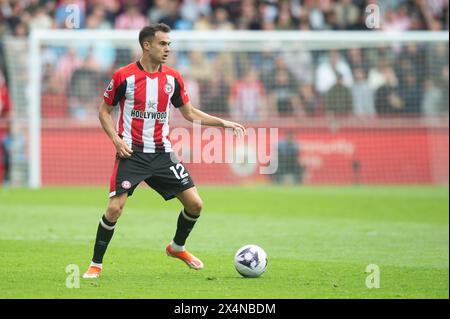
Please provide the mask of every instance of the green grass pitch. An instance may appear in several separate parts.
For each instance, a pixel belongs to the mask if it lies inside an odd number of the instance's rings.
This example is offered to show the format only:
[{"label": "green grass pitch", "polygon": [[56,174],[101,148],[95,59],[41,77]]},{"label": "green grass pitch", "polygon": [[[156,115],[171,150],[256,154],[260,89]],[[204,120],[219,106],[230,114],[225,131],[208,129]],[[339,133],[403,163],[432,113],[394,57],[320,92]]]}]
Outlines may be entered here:
[{"label": "green grass pitch", "polygon": [[[80,288],[66,288],[66,265],[78,265],[81,276],[90,260],[97,226],[107,202],[107,188],[47,188],[37,191],[20,189],[0,190],[0,298],[11,298],[266,298],[449,298],[449,195],[447,187],[273,187],[199,187],[199,191],[205,203],[204,210],[187,243],[190,250],[204,261],[206,267],[200,271],[189,270],[181,261],[166,256],[164,248],[173,236],[180,205],[176,199],[165,203],[152,189],[140,187],[128,201],[104,260],[104,275],[98,280],[80,280]],[[249,243],[258,244],[266,250],[269,260],[267,271],[261,278],[243,279],[233,268],[233,255],[238,248]],[[380,288],[366,288],[366,267],[370,264],[378,265],[380,272]]]}]

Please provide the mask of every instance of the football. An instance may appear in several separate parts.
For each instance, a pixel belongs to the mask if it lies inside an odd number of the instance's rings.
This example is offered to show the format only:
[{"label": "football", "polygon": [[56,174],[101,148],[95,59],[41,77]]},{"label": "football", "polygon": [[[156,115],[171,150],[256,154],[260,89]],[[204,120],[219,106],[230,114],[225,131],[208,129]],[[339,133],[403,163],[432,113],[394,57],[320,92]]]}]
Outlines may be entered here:
[{"label": "football", "polygon": [[245,277],[249,277],[253,278],[261,276],[266,270],[268,261],[266,252],[260,247],[256,245],[250,244],[242,247],[237,251],[234,258],[234,262],[235,268],[239,274]]}]

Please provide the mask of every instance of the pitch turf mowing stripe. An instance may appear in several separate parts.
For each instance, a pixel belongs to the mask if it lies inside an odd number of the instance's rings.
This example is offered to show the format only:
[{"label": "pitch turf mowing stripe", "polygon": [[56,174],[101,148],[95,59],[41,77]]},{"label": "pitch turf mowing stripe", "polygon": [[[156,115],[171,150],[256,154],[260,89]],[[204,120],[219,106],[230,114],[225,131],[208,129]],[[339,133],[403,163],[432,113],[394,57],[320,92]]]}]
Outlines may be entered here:
[{"label": "pitch turf mowing stripe", "polygon": [[[448,224],[380,221],[343,218],[308,218],[289,216],[250,216],[246,215],[234,216],[230,221],[230,215],[226,213],[210,212],[202,216],[187,244],[196,250],[215,251],[226,253],[233,252],[246,243],[255,243],[261,245],[269,253],[269,257],[288,257],[293,259],[333,261],[351,261],[388,264],[395,266],[442,267],[448,265]],[[4,214],[0,229],[0,239],[10,240],[46,240],[50,242],[59,242],[92,245],[98,217],[95,210],[79,212],[71,209],[62,210],[52,207],[40,207],[37,211],[31,212],[24,209]],[[148,213],[140,209],[130,208],[119,221],[111,246],[150,249],[156,249],[165,245],[173,236],[176,220],[176,214],[172,212],[156,212]]]},{"label": "pitch turf mowing stripe", "polygon": [[[199,190],[205,201],[205,212],[212,211],[225,211],[231,215],[240,214],[264,216],[269,215],[286,216],[294,214],[306,217],[341,217],[365,219],[385,219],[401,221],[448,223],[448,187],[360,187],[326,188],[276,187],[254,188],[244,187],[216,188],[199,186]],[[0,192],[0,210],[14,209],[15,205],[24,206],[29,205],[32,209],[39,209],[41,205],[57,207],[60,212],[66,209],[76,208],[80,211],[92,209],[100,212],[104,210],[107,200],[104,189],[79,188],[57,189],[49,188],[38,191],[33,191],[20,189],[7,192]],[[179,206],[176,200],[166,203],[156,194],[146,187],[141,187],[127,203],[127,207],[143,209],[149,214],[160,209],[178,211]]]},{"label": "pitch turf mowing stripe", "polygon": [[292,260],[288,258],[273,258],[269,263],[268,271],[259,279],[244,279],[237,274],[229,261],[229,257],[211,252],[202,252],[207,268],[198,272],[189,269],[179,261],[166,257],[162,251],[122,248],[116,248],[110,253],[103,277],[97,281],[81,281],[79,289],[68,289],[65,285],[66,278],[65,267],[69,264],[76,264],[80,266],[80,272],[84,271],[87,255],[85,246],[43,242],[0,241],[0,246],[6,257],[1,262],[1,268],[7,270],[0,275],[1,298],[448,298],[448,268],[428,268],[381,266],[380,289],[368,289],[365,285],[366,276],[364,263],[352,263]]},{"label": "pitch turf mowing stripe", "polygon": [[[399,224],[382,223],[380,224],[356,222],[346,220],[338,222],[329,221],[293,219],[288,221],[284,220],[264,220],[270,227],[249,218],[240,218],[234,221],[240,225],[251,225],[255,230],[249,233],[246,226],[234,226],[232,234],[226,224],[223,215],[203,219],[193,234],[188,244],[196,250],[226,252],[233,252],[245,243],[255,242],[266,249],[270,257],[288,257],[293,259],[333,261],[357,261],[371,263],[379,263],[402,266],[443,267],[448,264],[448,226],[440,225]],[[173,235],[174,221],[159,216],[156,218],[130,220],[122,219],[110,247],[115,247],[156,249],[165,245]],[[93,223],[79,224],[75,222],[68,226],[49,225],[33,226],[33,222],[22,224],[23,228],[19,230],[5,223],[1,232],[0,239],[7,239],[26,241],[45,240],[49,242],[60,242],[91,245],[93,241]]]}]

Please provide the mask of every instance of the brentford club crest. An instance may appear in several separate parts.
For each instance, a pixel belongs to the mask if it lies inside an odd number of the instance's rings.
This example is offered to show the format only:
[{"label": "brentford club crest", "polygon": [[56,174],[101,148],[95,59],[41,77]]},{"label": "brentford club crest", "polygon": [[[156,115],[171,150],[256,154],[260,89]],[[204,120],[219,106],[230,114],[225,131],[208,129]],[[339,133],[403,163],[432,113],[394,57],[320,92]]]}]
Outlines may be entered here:
[{"label": "brentford club crest", "polygon": [[167,95],[168,93],[168,95],[172,93],[173,89],[172,85],[170,83],[166,83],[164,86],[164,90]]},{"label": "brentford club crest", "polygon": [[112,90],[114,85],[114,80],[112,79],[109,84],[106,90],[107,92],[108,90],[108,92]]},{"label": "brentford club crest", "polygon": [[128,181],[126,180],[122,182],[121,185],[123,189],[127,189],[131,188],[131,183]]}]

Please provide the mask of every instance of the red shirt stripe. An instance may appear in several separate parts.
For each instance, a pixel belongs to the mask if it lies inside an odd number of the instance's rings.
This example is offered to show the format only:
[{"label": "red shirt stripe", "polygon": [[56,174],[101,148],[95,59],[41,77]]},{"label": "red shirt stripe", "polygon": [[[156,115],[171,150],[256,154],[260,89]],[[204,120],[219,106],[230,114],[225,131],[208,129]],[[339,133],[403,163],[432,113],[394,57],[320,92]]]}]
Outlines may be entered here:
[{"label": "red shirt stripe", "polygon": [[[146,77],[141,75],[136,75],[135,81],[134,98],[134,105],[133,109],[139,111],[145,112],[146,108],[146,88],[147,84]],[[132,118],[131,128],[131,132],[133,143],[133,145],[137,145],[140,149],[143,145],[143,136],[144,118]]]},{"label": "red shirt stripe", "polygon": [[110,181],[110,193],[112,193],[116,191],[116,180],[118,168],[120,162],[119,158],[116,158],[113,170]]},{"label": "red shirt stripe", "polygon": [[[164,75],[158,77],[158,103],[157,108],[158,112],[165,112],[167,107],[168,101],[168,95],[165,91],[164,88],[167,83],[167,77]],[[163,124],[156,120],[155,124],[154,135],[155,151],[164,151],[164,145],[162,139],[162,132]]]},{"label": "red shirt stripe", "polygon": [[120,116],[118,120],[118,134],[121,138],[123,136],[123,132],[124,130],[123,126],[124,116],[123,117],[124,107],[125,99],[122,99],[120,102]]}]

